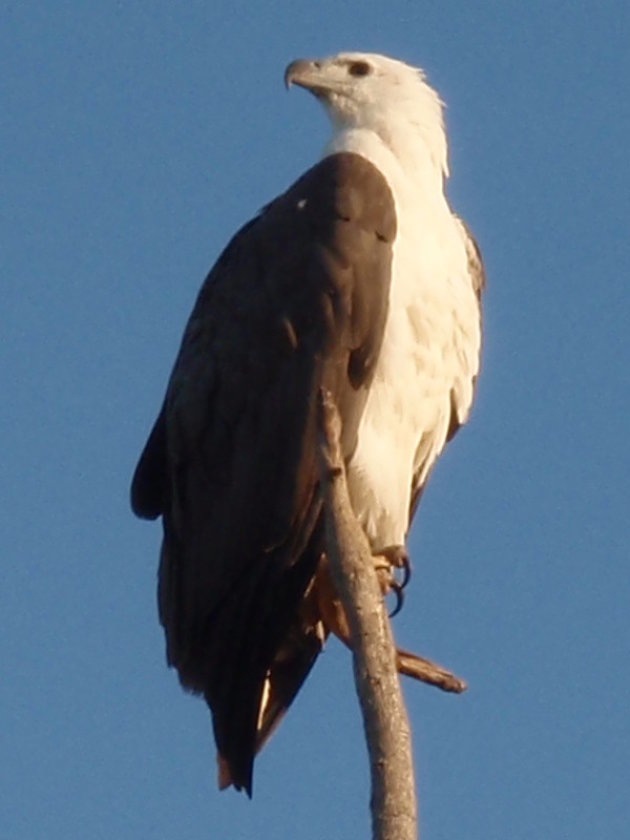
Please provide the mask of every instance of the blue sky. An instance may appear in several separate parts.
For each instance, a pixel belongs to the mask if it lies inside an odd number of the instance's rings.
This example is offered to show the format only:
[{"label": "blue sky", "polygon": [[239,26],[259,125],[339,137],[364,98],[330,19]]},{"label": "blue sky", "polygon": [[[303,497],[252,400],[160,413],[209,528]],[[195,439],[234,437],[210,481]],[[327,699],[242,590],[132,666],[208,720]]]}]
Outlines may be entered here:
[{"label": "blue sky", "polygon": [[185,320],[205,273],[236,228],[315,160],[327,136],[323,113],[303,91],[284,92],[281,73],[289,59],[357,48],[385,52],[423,66],[448,105],[452,203],[474,228],[488,270],[483,368],[473,419],[447,451],[430,482],[410,538],[416,572],[394,629],[401,644],[443,662],[469,679],[469,693],[453,698],[414,684],[404,685],[414,738],[423,838],[482,840],[622,836],[630,820],[629,653],[629,392],[630,8],[625,2],[329,2],[45,3],[5,3],[0,13],[0,242],[2,289],[0,548],[2,559],[0,662],[0,833],[6,838],[174,838],[344,838],[368,836],[367,762],[348,655],[332,642],[279,730],[257,762],[253,800],[215,789],[214,748],[205,704],[182,693],[164,658],[154,594],[160,528],[134,520],[128,509],[129,476],[159,404]]}]

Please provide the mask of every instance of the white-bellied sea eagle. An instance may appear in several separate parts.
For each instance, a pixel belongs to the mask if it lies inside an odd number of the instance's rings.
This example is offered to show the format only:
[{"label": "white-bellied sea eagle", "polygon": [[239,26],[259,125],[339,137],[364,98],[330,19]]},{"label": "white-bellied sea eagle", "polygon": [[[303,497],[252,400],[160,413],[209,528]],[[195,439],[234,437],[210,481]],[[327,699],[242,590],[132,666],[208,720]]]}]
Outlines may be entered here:
[{"label": "white-bellied sea eagle", "polygon": [[481,337],[480,306],[483,272],[479,251],[465,224],[451,211],[443,190],[447,170],[447,143],[440,100],[418,69],[379,54],[345,53],[320,60],[297,60],[286,67],[285,82],[306,88],[324,105],[333,130],[321,160],[239,231],[224,250],[203,285],[187,325],[159,415],[136,468],[131,493],[133,511],[142,518],[163,518],[163,539],[159,572],[159,614],[166,636],[168,663],[177,669],[182,686],[205,697],[211,711],[218,752],[220,785],[251,791],[254,758],[307,676],[332,625],[316,455],[316,400],[322,386],[331,392],[342,417],[342,443],[352,506],[374,552],[395,564],[406,563],[405,541],[416,504],[438,455],[469,414],[479,365]]}]

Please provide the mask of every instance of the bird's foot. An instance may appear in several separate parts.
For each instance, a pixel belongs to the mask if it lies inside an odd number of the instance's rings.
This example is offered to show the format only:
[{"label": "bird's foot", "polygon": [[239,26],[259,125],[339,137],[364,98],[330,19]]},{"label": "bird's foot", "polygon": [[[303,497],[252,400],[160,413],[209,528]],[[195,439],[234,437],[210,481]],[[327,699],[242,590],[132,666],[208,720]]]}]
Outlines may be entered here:
[{"label": "bird's foot", "polygon": [[[404,601],[404,595],[403,591],[411,578],[411,566],[409,556],[404,545],[393,545],[381,550],[374,558],[375,567],[383,595],[391,591],[396,595],[396,605],[389,617],[394,617],[402,608]],[[396,576],[396,569],[402,569],[402,576],[400,580]]]}]

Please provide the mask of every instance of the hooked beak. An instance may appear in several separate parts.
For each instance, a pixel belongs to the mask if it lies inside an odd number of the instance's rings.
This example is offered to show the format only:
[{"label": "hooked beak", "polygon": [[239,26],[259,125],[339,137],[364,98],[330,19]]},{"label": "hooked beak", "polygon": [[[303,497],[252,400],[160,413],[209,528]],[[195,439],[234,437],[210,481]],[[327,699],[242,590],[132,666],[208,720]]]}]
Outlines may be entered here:
[{"label": "hooked beak", "polygon": [[295,84],[308,90],[317,96],[325,94],[329,88],[324,82],[324,76],[321,62],[316,60],[299,59],[290,63],[287,67],[284,74],[284,82],[287,89]]}]

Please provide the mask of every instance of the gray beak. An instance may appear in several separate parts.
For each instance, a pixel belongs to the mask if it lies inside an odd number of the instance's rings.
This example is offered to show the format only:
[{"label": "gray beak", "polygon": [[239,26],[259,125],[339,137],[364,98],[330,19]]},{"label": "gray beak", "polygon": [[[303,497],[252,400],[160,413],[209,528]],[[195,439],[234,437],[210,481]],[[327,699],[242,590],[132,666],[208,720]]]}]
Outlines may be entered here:
[{"label": "gray beak", "polygon": [[287,90],[294,84],[311,91],[316,94],[325,92],[326,88],[322,83],[321,62],[316,60],[302,59],[297,59],[289,64],[286,69],[284,75],[284,82]]}]

